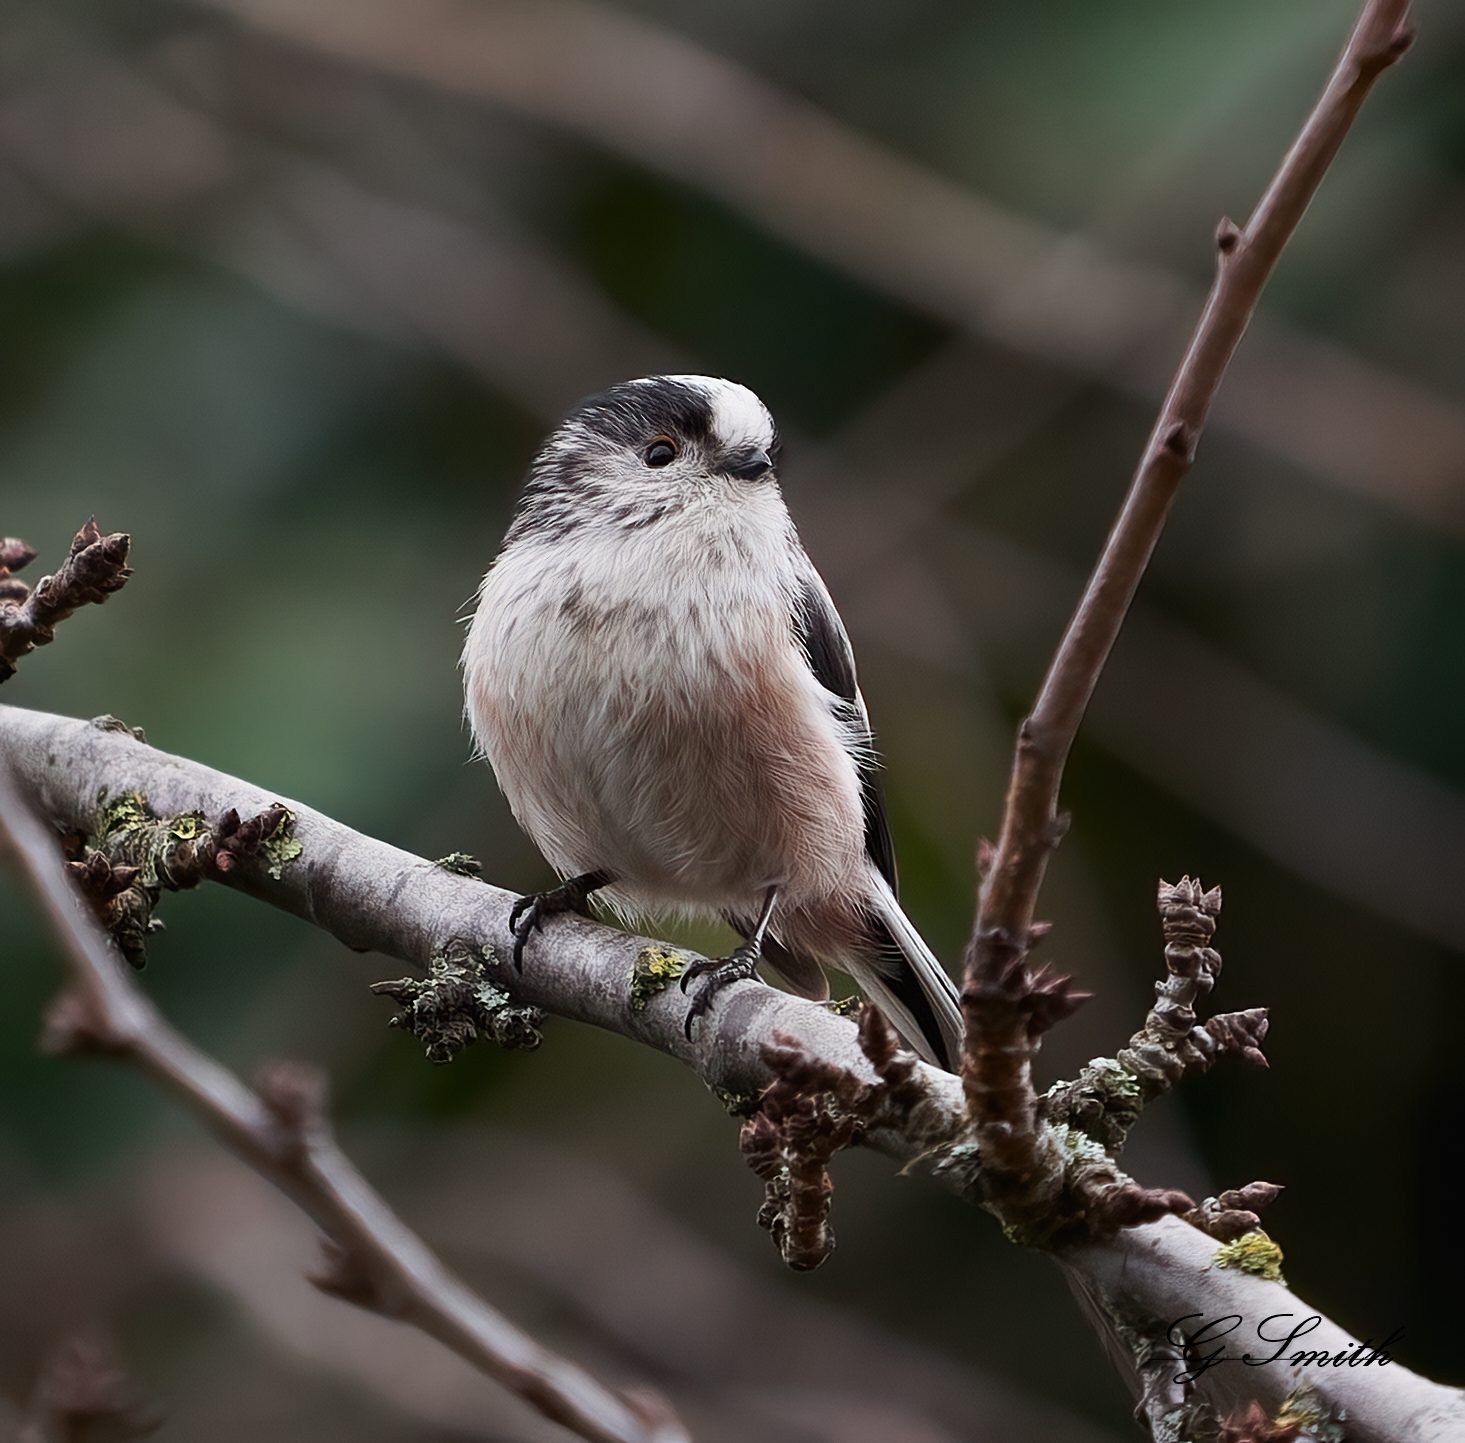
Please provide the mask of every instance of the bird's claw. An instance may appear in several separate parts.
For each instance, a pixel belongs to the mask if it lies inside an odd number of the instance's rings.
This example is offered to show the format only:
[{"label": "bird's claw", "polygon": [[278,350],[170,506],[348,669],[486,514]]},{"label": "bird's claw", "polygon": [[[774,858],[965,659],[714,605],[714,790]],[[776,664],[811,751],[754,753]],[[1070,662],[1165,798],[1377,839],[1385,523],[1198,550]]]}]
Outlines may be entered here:
[{"label": "bird's claw", "polygon": [[603,884],[596,873],[585,877],[578,877],[545,891],[523,895],[516,900],[509,913],[508,928],[513,937],[512,961],[516,971],[522,972],[524,950],[531,936],[542,929],[546,918],[569,910],[583,916],[589,915],[587,899],[591,891]]},{"label": "bird's claw", "polygon": [[694,963],[685,970],[680,979],[681,990],[686,993],[690,982],[699,977],[706,978],[689,1005],[684,1027],[686,1037],[690,1040],[694,1022],[711,1011],[717,993],[733,982],[750,979],[755,976],[756,968],[762,950],[745,942],[723,958]]},{"label": "bird's claw", "polygon": [[520,897],[512,907],[509,917],[509,929],[513,937],[512,959],[515,970],[522,973],[524,949],[533,933],[542,928],[544,918],[551,909],[545,908],[544,899],[547,894],[537,893]]}]

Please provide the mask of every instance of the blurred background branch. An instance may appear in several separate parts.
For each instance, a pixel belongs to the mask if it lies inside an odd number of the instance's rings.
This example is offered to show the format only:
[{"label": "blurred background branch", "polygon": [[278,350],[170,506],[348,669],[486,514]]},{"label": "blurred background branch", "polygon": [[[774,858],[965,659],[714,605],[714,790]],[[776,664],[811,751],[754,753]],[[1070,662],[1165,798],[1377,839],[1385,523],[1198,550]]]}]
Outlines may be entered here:
[{"label": "blurred background branch", "polygon": [[[278,0],[193,0],[277,39],[513,110],[711,195],[755,224],[920,312],[990,343],[1115,384],[1143,400],[1164,386],[1175,345],[1203,297],[1177,276],[1117,259],[1079,233],[1063,234],[957,186],[843,125],[826,111],[660,26],[585,0],[503,0],[479,9],[436,0],[408,15],[386,0],[327,0],[304,9]],[[1314,339],[1282,327],[1258,340],[1262,376],[1219,412],[1217,419],[1324,479],[1373,488],[1383,458],[1389,482],[1376,495],[1460,532],[1465,516],[1451,459],[1465,452],[1465,416],[1451,402],[1337,353]],[[1335,428],[1350,415],[1355,423],[1346,437]],[[1320,399],[1329,417],[1318,424]]]},{"label": "blurred background branch", "polygon": [[594,1443],[678,1443],[688,1436],[667,1407],[655,1398],[620,1395],[536,1342],[475,1296],[392,1211],[339,1149],[325,1117],[325,1079],[311,1068],[277,1062],[264,1070],[251,1090],[169,1025],[126,975],[119,959],[68,883],[54,839],[30,810],[7,767],[0,764],[0,837],[37,897],[66,961],[67,981],[47,1014],[42,1047],[52,1054],[95,1054],[133,1065],[182,1104],[227,1147],[294,1201],[323,1230],[324,1256],[309,1280],[321,1291],[424,1331],[562,1426]]}]

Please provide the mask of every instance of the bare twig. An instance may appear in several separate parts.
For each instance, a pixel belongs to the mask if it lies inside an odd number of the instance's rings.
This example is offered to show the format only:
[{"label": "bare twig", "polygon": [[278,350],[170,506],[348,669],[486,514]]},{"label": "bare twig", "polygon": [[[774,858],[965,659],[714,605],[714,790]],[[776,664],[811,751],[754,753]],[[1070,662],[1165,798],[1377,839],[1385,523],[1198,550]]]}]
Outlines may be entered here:
[{"label": "bare twig", "polygon": [[130,538],[121,532],[102,536],[93,518],[75,534],[67,557],[55,574],[43,577],[33,590],[13,574],[35,558],[34,550],[14,537],[0,541],[0,684],[13,675],[19,659],[54,639],[54,626],[85,604],[99,604],[124,584],[130,574],[127,563]]},{"label": "bare twig", "polygon": [[801,1076],[805,1059],[793,1038],[780,1037],[767,1056],[781,1076],[763,1092],[758,1111],[742,1125],[739,1143],[744,1159],[765,1183],[765,1199],[757,1220],[771,1235],[787,1265],[802,1272],[818,1267],[832,1252],[836,1241],[828,1219],[833,1186],[828,1168],[834,1154],[857,1139],[861,1120],[849,1105],[855,1099],[839,1095],[860,1088],[857,1079],[836,1072],[832,1078]]},{"label": "bare twig", "polygon": [[[860,1049],[878,1081],[874,1082],[807,1052],[796,1037],[777,1032],[771,1046],[762,1047],[762,1059],[774,1074],[774,1081],[764,1088],[741,1130],[739,1142],[744,1159],[765,1183],[765,1197],[758,1221],[771,1234],[786,1264],[799,1271],[811,1270],[826,1260],[836,1244],[829,1217],[833,1185],[828,1166],[837,1152],[861,1140],[867,1130],[889,1120],[918,1129],[935,1101],[913,1054],[901,1050],[896,1035],[877,1008],[862,1006],[857,1023]],[[928,1135],[934,1144],[939,1122]]]},{"label": "bare twig", "polygon": [[171,1027],[128,979],[65,878],[59,853],[5,771],[0,769],[0,829],[44,909],[67,958],[68,984],[48,1015],[45,1042],[51,1051],[91,1050],[129,1063],[161,1085],[198,1117],[217,1138],[294,1201],[325,1232],[327,1248],[323,1270],[311,1279],[318,1288],[427,1332],[548,1417],[595,1443],[675,1443],[688,1435],[660,1400],[618,1394],[537,1343],[476,1297],[389,1208],[337,1146],[326,1119],[324,1078],[308,1067],[276,1063],[250,1089]]},{"label": "bare twig", "polygon": [[1221,968],[1221,956],[1211,945],[1221,902],[1220,887],[1204,891],[1199,882],[1185,876],[1179,884],[1159,883],[1158,903],[1164,939],[1167,977],[1156,986],[1157,999],[1141,1026],[1113,1058],[1095,1058],[1071,1081],[1056,1085],[1041,1101],[1042,1118],[1078,1127],[1113,1153],[1118,1153],[1147,1102],[1176,1086],[1188,1073],[1206,1071],[1224,1056],[1235,1055],[1259,1067],[1268,1065],[1260,1048],[1268,1029],[1266,1008],[1217,1015],[1198,1025],[1195,1004],[1212,990]]},{"label": "bare twig", "polygon": [[1026,967],[1035,900],[1050,856],[1067,826],[1057,809],[1060,781],[1075,735],[1157,541],[1176,490],[1189,469],[1214,397],[1267,279],[1375,80],[1407,48],[1409,0],[1368,0],[1328,84],[1244,230],[1224,219],[1217,231],[1217,275],[1204,310],[1156,421],[1125,501],[1083,597],[1053,659],[1033,709],[1020,729],[999,840],[981,890],[977,918],[967,956],[963,1004],[968,1028],[963,1080],[992,1196],[1039,1201],[1034,1192],[1055,1171],[1052,1143],[1038,1127],[1038,1101],[1031,1081],[1031,1058],[1038,1039],[1023,1008],[1033,989]]}]

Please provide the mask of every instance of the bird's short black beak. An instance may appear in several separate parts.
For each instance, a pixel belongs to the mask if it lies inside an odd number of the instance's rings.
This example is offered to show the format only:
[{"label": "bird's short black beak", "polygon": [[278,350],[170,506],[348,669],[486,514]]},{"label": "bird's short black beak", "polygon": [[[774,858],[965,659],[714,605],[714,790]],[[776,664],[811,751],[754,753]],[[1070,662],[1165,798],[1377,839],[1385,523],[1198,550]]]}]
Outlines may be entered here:
[{"label": "bird's short black beak", "polygon": [[743,480],[755,480],[766,475],[772,470],[773,464],[768,452],[758,447],[730,454],[723,467],[724,473],[732,477]]}]

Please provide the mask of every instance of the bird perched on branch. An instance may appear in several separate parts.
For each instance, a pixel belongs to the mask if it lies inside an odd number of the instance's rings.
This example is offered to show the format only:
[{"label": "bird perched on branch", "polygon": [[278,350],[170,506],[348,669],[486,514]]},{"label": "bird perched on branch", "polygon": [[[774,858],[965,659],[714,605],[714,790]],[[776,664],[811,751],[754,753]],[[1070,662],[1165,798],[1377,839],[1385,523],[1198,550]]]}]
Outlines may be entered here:
[{"label": "bird perched on branch", "polygon": [[484,579],[463,655],[467,708],[473,730],[519,823],[564,880],[559,887],[520,898],[511,915],[516,966],[534,930],[556,911],[584,911],[593,892],[624,914],[675,913],[723,917],[744,940],[727,957],[688,968],[688,1033],[722,988],[766,961],[803,996],[828,996],[821,963],[849,973],[924,1058],[953,1065],[962,1031],[956,988],[897,904],[894,860],[869,726],[848,637],[821,578],[805,553],[777,485],[779,445],[771,415],[751,390],[723,379],[661,375],[617,385],[582,402],[551,435],[533,463],[502,549]]}]

